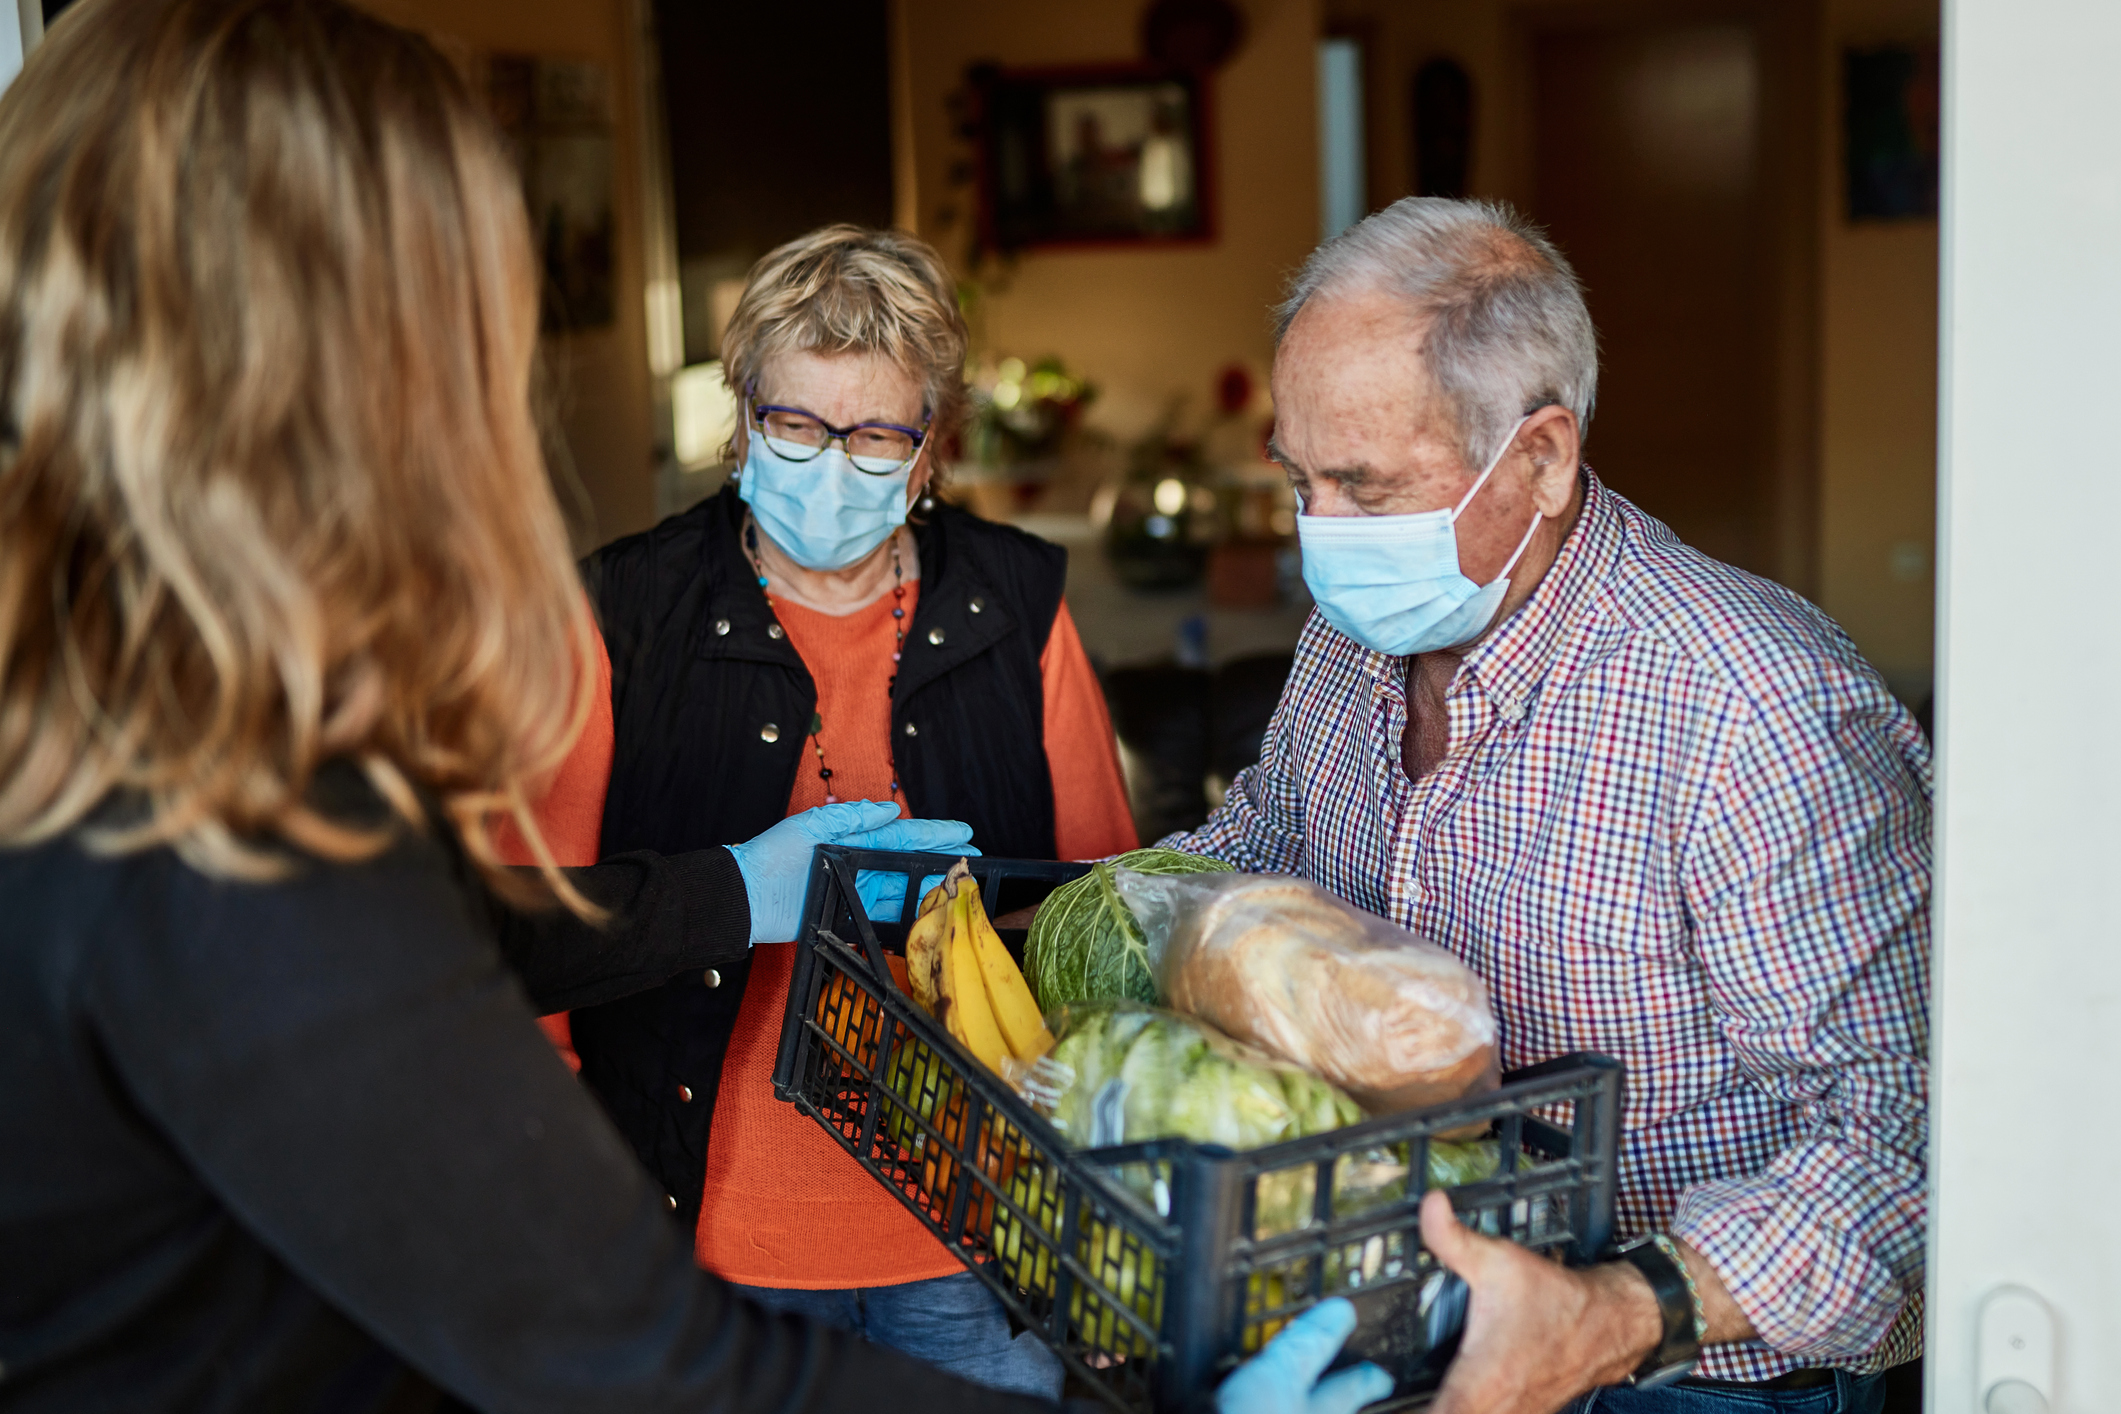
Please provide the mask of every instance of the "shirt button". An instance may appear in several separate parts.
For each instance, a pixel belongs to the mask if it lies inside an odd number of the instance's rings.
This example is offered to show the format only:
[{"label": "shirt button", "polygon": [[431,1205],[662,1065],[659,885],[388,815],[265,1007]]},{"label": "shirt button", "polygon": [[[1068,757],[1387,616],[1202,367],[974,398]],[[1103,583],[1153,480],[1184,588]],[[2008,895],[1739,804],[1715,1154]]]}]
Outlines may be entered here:
[{"label": "shirt button", "polygon": [[785,631],[781,625],[775,623],[768,626],[767,634],[770,639],[778,641],[785,637]]},{"label": "shirt button", "polygon": [[703,981],[705,986],[710,989],[718,988],[721,984],[722,979],[717,969],[709,968],[703,974]]},{"label": "shirt button", "polygon": [[910,737],[918,736],[918,730],[915,723],[910,721],[905,724],[904,730],[904,734]]},{"label": "shirt button", "polygon": [[979,614],[983,612],[986,605],[984,598],[975,596],[970,602],[968,607],[973,614]]},{"label": "shirt button", "polygon": [[681,1084],[677,1090],[677,1095],[681,1103],[690,1103],[693,1098],[693,1091],[687,1086]]},{"label": "shirt button", "polygon": [[946,636],[942,627],[931,628],[927,636],[928,641],[931,645],[940,647],[944,644]]}]

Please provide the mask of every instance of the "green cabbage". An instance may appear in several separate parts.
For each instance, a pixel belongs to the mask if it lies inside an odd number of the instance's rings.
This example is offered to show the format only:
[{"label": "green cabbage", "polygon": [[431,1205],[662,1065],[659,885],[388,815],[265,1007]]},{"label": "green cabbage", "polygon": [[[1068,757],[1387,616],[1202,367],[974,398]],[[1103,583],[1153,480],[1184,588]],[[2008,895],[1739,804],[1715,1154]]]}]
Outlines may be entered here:
[{"label": "green cabbage", "polygon": [[1025,943],[1025,976],[1041,1009],[1050,1012],[1076,1002],[1130,1000],[1152,1006],[1159,998],[1142,930],[1112,884],[1115,866],[1150,874],[1183,874],[1231,871],[1232,866],[1210,857],[1151,848],[1131,851],[1093,867],[1091,872],[1056,889],[1039,909]]}]

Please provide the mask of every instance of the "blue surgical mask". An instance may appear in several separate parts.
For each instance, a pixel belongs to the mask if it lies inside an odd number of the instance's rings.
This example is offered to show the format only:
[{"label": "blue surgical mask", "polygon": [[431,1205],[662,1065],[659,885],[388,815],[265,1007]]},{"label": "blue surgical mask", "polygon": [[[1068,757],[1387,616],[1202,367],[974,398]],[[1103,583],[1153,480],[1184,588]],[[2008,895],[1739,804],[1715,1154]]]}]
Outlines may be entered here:
[{"label": "blue surgical mask", "polygon": [[1536,511],[1523,539],[1495,580],[1481,587],[1462,574],[1454,524],[1512,446],[1520,422],[1462,500],[1452,509],[1400,515],[1333,517],[1303,515],[1297,518],[1304,578],[1321,614],[1339,631],[1367,647],[1392,656],[1410,656],[1452,648],[1478,637],[1490,624],[1508,592],[1509,576],[1543,519]]},{"label": "blue surgical mask", "polygon": [[907,519],[907,490],[913,465],[911,460],[888,475],[863,472],[836,446],[801,461],[790,460],[777,449],[808,452],[752,431],[739,487],[741,499],[749,506],[761,529],[797,564],[819,572],[843,569],[864,559]]}]

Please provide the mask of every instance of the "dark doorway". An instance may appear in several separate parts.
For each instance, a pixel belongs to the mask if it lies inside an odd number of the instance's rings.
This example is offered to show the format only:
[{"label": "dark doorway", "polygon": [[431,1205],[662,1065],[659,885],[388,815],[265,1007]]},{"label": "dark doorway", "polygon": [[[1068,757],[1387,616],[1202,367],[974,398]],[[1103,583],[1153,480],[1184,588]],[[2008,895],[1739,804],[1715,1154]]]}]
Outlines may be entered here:
[{"label": "dark doorway", "polygon": [[1601,335],[1602,383],[1586,456],[1608,484],[1672,526],[1682,539],[1709,554],[1763,574],[1792,578],[1785,551],[1789,499],[1778,481],[1786,411],[1781,395],[1777,311],[1783,291],[1767,126],[1772,66],[1759,24],[1739,14],[1716,19],[1632,20],[1535,32],[1530,39],[1534,108],[1534,212],[1577,266]]},{"label": "dark doorway", "polygon": [[770,249],[808,230],[839,220],[886,227],[893,217],[891,41],[886,0],[808,0],[801,4],[729,4],[658,0],[656,13],[685,316],[687,364],[715,358],[721,324],[749,266]]}]

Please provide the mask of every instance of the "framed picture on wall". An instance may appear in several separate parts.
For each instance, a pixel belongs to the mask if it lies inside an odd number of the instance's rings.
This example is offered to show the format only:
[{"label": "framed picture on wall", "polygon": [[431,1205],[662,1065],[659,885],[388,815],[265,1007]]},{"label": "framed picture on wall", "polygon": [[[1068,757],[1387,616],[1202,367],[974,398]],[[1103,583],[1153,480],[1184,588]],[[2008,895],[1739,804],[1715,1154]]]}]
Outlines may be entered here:
[{"label": "framed picture on wall", "polygon": [[1935,43],[1846,51],[1844,57],[1844,150],[1847,215],[1853,221],[1936,219],[1939,213],[1941,102],[1939,49]]},{"label": "framed picture on wall", "polygon": [[979,102],[981,243],[1004,253],[1035,247],[1200,243],[1214,238],[1207,79],[1195,73],[1130,65],[1046,70],[983,69],[971,77]]}]

